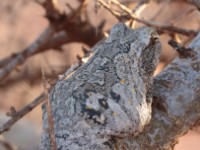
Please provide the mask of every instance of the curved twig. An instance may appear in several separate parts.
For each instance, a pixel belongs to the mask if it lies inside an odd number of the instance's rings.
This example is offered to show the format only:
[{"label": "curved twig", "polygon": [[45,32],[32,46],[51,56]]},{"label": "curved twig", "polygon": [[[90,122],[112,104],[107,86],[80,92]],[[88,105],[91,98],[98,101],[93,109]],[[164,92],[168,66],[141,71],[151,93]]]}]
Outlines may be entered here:
[{"label": "curved twig", "polygon": [[4,132],[8,131],[17,121],[23,117],[28,113],[33,110],[36,106],[43,102],[45,97],[44,93],[43,93],[39,96],[32,102],[23,108],[19,111],[14,113],[11,119],[8,120],[0,129],[0,134],[2,134]]},{"label": "curved twig", "polygon": [[[188,36],[196,36],[198,33],[198,31],[185,29],[183,28],[176,27],[171,25],[163,25],[157,22],[151,21],[146,20],[135,17],[135,16],[130,9],[126,7],[126,6],[122,4],[118,5],[118,3],[115,3],[116,5],[125,12],[126,12],[128,16],[126,16],[127,18],[132,19],[133,19],[148,26],[151,26],[158,29],[159,30],[161,30],[165,32],[169,32],[176,33]],[[121,16],[121,14],[116,11],[112,10],[110,6],[102,0],[98,0],[99,3],[108,10],[116,17],[118,18],[122,18],[125,16]]]}]

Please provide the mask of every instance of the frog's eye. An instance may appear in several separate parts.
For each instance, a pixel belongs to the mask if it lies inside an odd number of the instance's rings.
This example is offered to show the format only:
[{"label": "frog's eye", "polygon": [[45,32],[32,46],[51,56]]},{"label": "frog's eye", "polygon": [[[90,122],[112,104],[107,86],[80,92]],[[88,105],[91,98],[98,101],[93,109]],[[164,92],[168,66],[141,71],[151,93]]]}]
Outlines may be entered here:
[{"label": "frog's eye", "polygon": [[159,39],[158,37],[154,37],[153,39],[156,43],[157,41],[158,43]]},{"label": "frog's eye", "polygon": [[151,39],[150,43],[153,44],[157,43],[159,40],[160,39],[156,36],[153,36]]}]

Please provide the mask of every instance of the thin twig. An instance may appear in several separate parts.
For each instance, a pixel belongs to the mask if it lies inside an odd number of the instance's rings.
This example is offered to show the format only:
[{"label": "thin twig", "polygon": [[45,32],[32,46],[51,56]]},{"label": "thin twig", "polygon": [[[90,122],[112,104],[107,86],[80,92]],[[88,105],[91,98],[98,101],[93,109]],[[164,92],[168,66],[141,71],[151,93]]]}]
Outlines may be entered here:
[{"label": "thin twig", "polygon": [[137,18],[131,11],[131,10],[124,5],[116,2],[116,0],[112,0],[118,7],[124,11],[132,18],[141,23],[145,24],[149,26],[152,26],[161,30],[165,30],[175,33],[173,32],[185,35],[190,36],[191,34],[195,36],[195,34],[196,36],[198,32],[197,31],[182,29],[184,28],[180,28],[170,25],[163,25],[157,22],[144,20],[144,19]]},{"label": "thin twig", "polygon": [[[21,65],[30,57],[38,53],[44,52],[51,49],[58,49],[64,44],[70,43],[73,42],[81,42],[86,44],[90,46],[94,45],[94,43],[95,43],[102,38],[103,38],[103,34],[100,34],[96,36],[95,32],[92,32],[94,29],[89,23],[88,26],[80,29],[80,32],[72,33],[73,34],[68,34],[64,31],[61,31],[50,37],[49,41],[39,46],[34,48],[34,52],[33,50],[32,53],[28,53],[27,50],[31,49],[31,46],[34,45],[35,42],[21,52],[10,57],[4,59],[0,61],[0,82],[1,82],[6,79],[7,76],[17,67]],[[91,36],[95,36],[96,37],[91,41],[90,39],[90,42],[86,36],[85,35],[87,34]],[[13,69],[9,68],[12,63],[12,68]],[[102,28],[98,30],[100,31]]]},{"label": "thin twig", "polygon": [[47,80],[46,79],[45,73],[43,68],[41,67],[42,74],[42,78],[44,90],[45,96],[45,105],[47,110],[48,126],[48,131],[50,139],[51,146],[51,150],[57,150],[57,146],[55,138],[54,124],[54,120],[52,116],[52,112],[51,105],[49,100],[48,91],[46,83]]},{"label": "thin twig", "polygon": [[[60,32],[56,34],[52,37],[51,38],[47,43],[42,46],[40,46],[36,49],[35,49],[33,53],[30,54],[33,55],[50,49],[51,48],[56,48],[60,47],[63,43],[67,43],[73,41],[71,40],[70,40],[68,35],[63,31]],[[26,50],[30,49],[31,45],[32,45],[36,42],[32,42],[34,43],[32,44],[27,48],[16,54],[14,54],[11,56],[0,61],[0,68],[3,68],[4,67],[14,59],[18,59],[16,57],[20,56],[24,56],[27,53]],[[24,59],[26,59],[31,55],[26,55],[26,58]],[[21,64],[16,64],[17,66]]]},{"label": "thin twig", "polygon": [[[131,10],[128,12],[134,14],[134,16],[139,18],[141,13],[142,13],[143,10],[147,7],[147,3],[151,2],[149,1],[151,0],[141,0],[132,12]],[[120,8],[126,9],[127,7],[119,2],[118,0],[110,0],[110,2],[114,4]],[[126,21],[126,24],[129,24],[130,22],[130,27],[134,28],[136,26],[136,22],[135,20],[131,18],[131,20]]]},{"label": "thin twig", "polygon": [[22,53],[16,54],[14,58],[9,61],[4,67],[0,69],[0,82],[10,74],[12,70],[14,70],[17,66],[22,64],[27,58],[35,53],[44,45],[49,42],[50,39],[54,33],[55,32],[53,28],[51,27],[50,27],[46,29],[39,37],[36,41],[27,48],[22,51]]},{"label": "thin twig", "polygon": [[122,16],[120,15],[122,14],[114,10],[109,6],[111,5],[109,5],[105,2],[102,0],[98,0],[99,3],[105,8],[109,11],[110,11],[111,14],[115,16],[118,20],[121,20]]},{"label": "thin twig", "polygon": [[[120,8],[127,13],[128,17],[133,19],[148,26],[151,26],[158,29],[159,30],[161,30],[167,32],[173,33],[177,33],[188,36],[194,36],[198,34],[198,32],[194,30],[189,30],[182,28],[177,27],[170,25],[163,25],[157,22],[151,21],[146,20],[135,17],[134,13],[133,15],[130,9],[125,6],[122,7],[119,5]],[[116,10],[114,14],[113,11],[107,3],[106,3],[102,0],[98,0],[99,3],[113,14],[118,18],[122,17],[122,16],[118,14],[120,13],[116,13]]]},{"label": "thin twig", "polygon": [[8,131],[17,121],[23,117],[28,113],[33,110],[36,106],[43,102],[45,97],[44,98],[44,93],[43,93],[39,96],[33,101],[31,103],[27,105],[19,111],[15,113],[13,117],[6,122],[0,129],[0,135],[4,132]]},{"label": "thin twig", "polygon": [[[44,51],[50,48],[57,48],[61,46],[62,44],[67,43],[74,41],[79,41],[80,43],[81,39],[80,36],[76,35],[72,36],[67,34],[66,32],[62,31],[54,35],[55,31],[52,27],[48,27],[39,37],[38,39],[27,48],[22,51],[22,52],[15,55],[9,58],[4,59],[0,62],[2,69],[1,67],[0,74],[0,81],[2,81],[7,75],[11,73],[11,71],[15,69],[18,65],[22,64],[26,59],[32,55],[36,54],[36,53]],[[45,93],[42,93],[42,94],[29,104],[22,108],[21,110],[17,111],[13,111],[9,114],[11,114],[11,118],[4,124],[0,128],[0,134],[1,134],[9,130],[15,123],[32,110],[37,106],[43,102],[45,98]],[[81,66],[80,62],[79,62],[77,67],[72,66],[65,74],[64,76],[67,76],[74,71],[80,66]],[[83,38],[82,42],[84,42],[89,45],[92,43],[87,43]],[[90,30],[92,27],[89,23],[88,26]],[[85,29],[80,30],[84,31],[84,35],[86,33]],[[99,36],[99,39],[103,37]],[[52,86],[53,87],[54,83]]]}]

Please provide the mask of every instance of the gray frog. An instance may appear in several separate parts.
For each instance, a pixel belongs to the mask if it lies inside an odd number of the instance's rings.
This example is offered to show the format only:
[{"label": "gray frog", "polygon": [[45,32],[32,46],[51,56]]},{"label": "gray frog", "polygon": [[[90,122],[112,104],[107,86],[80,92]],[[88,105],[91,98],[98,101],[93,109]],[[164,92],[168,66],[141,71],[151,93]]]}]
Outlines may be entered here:
[{"label": "gray frog", "polygon": [[[158,36],[154,30],[148,27],[143,27],[135,30],[127,28],[124,24],[120,23],[113,27],[108,38],[96,46],[94,54],[91,59],[67,79],[58,81],[54,88],[50,93],[50,101],[52,109],[52,113],[54,121],[55,135],[58,150],[111,150],[116,149],[117,138],[133,137],[139,134],[149,122],[151,118],[151,108],[152,98],[151,89],[153,81],[152,76],[159,59],[161,45],[158,39]],[[47,113],[46,108],[43,107],[43,130],[40,149],[45,150],[50,149],[49,135],[46,129],[48,128]]]}]

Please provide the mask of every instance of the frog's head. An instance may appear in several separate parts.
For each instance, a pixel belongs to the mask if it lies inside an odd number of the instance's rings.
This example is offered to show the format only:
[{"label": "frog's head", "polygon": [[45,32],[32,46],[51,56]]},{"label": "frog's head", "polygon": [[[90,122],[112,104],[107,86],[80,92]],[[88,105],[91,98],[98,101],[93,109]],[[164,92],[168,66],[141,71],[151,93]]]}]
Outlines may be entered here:
[{"label": "frog's head", "polygon": [[143,27],[136,29],[131,29],[122,23],[119,23],[116,25],[111,29],[109,38],[107,40],[109,43],[115,40],[119,40],[120,44],[129,45],[129,54],[132,58],[137,59],[139,59],[138,64],[134,64],[138,66],[138,68],[143,69],[145,74],[153,74],[154,70],[158,63],[158,58],[160,54],[161,50],[161,46],[158,35],[155,30],[149,27]]},{"label": "frog's head", "polygon": [[148,73],[146,74],[152,75],[158,64],[159,58],[161,51],[161,44],[159,40],[159,37],[155,30],[149,27],[142,27],[136,30],[136,32],[138,32],[137,36],[131,45],[131,49],[134,50],[134,48],[136,52],[135,52],[138,58],[141,59],[139,66],[140,67],[143,69],[145,74]]}]

